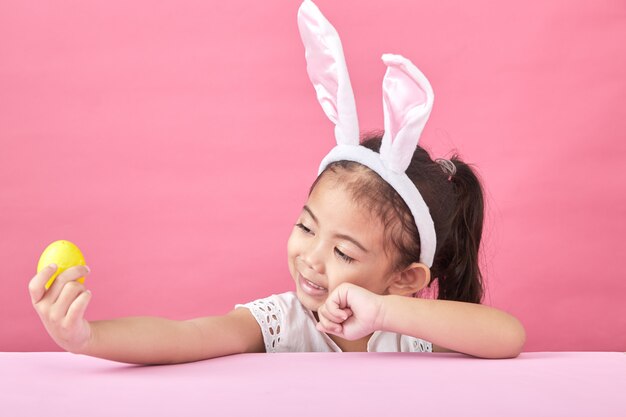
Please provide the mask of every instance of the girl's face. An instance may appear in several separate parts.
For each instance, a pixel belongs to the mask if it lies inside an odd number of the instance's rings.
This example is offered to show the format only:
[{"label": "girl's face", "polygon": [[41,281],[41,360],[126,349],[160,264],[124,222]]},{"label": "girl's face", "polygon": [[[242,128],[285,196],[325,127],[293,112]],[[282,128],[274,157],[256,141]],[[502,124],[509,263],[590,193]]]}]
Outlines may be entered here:
[{"label": "girl's face", "polygon": [[350,193],[334,179],[335,174],[327,172],[318,182],[307,201],[288,240],[288,261],[291,274],[296,284],[297,295],[302,304],[311,311],[316,311],[325,301],[329,293],[341,283],[348,282],[362,287],[378,294],[386,294],[391,278],[391,261],[383,249],[383,235],[384,227],[378,218],[353,202]]}]

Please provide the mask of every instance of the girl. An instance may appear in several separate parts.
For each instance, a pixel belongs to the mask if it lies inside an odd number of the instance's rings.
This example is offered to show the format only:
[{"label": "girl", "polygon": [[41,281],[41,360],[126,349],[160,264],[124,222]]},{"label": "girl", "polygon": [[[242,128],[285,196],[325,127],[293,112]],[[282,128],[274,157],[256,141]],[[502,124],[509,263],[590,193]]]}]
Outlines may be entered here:
[{"label": "girl", "polygon": [[[299,27],[306,50],[307,68],[323,110],[334,123],[337,144],[322,161],[317,177],[288,240],[288,265],[296,290],[240,305],[226,315],[177,321],[154,317],[135,317],[89,322],[83,317],[92,294],[75,280],[89,273],[87,266],[72,267],[59,275],[47,292],[44,286],[56,269],[55,264],[43,269],[28,284],[32,302],[50,336],[65,350],[116,361],[140,364],[183,363],[244,352],[333,351],[459,352],[483,358],[511,358],[519,355],[526,339],[521,322],[507,313],[480,304],[483,291],[478,259],[483,219],[483,198],[481,184],[470,167],[457,158],[433,160],[417,143],[431,110],[434,97],[429,82],[410,61],[398,55],[383,55],[387,70],[383,83],[385,134],[367,136],[360,144],[355,105],[338,34],[311,1],[305,0],[298,13]],[[416,293],[437,288],[437,299],[415,298]]]}]

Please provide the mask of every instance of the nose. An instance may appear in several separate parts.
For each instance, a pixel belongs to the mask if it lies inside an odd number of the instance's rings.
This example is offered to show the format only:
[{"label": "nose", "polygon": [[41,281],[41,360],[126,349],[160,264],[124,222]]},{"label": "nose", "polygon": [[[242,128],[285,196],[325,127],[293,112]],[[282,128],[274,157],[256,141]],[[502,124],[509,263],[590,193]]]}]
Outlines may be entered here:
[{"label": "nose", "polygon": [[324,259],[325,261],[324,252],[324,246],[323,242],[319,239],[311,239],[309,243],[305,249],[304,249],[301,257],[306,266],[314,270],[318,274],[324,274]]}]

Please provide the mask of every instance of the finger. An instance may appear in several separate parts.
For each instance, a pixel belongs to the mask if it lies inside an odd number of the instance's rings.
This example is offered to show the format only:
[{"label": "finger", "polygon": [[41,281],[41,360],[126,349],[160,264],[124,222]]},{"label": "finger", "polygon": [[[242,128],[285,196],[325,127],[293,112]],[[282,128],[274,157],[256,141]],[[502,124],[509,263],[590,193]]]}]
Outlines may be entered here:
[{"label": "finger", "polygon": [[51,304],[49,312],[50,319],[58,323],[62,322],[65,318],[71,304],[81,293],[85,291],[85,287],[78,282],[74,281],[65,284],[59,296],[55,302]]},{"label": "finger", "polygon": [[58,268],[56,264],[51,264],[40,270],[31,280],[28,285],[29,291],[33,305],[38,303],[43,297],[46,292],[45,285],[49,279],[53,276],[57,269]]},{"label": "finger", "polygon": [[328,315],[335,317],[337,322],[343,322],[351,315],[345,310],[349,310],[347,306],[342,308],[341,303],[338,296],[332,299],[328,299],[325,305],[327,309]]},{"label": "finger", "polygon": [[341,323],[347,319],[348,317],[347,313],[346,313],[338,307],[336,303],[332,302],[327,302],[324,306],[324,314],[333,321],[337,323]]},{"label": "finger", "polygon": [[55,303],[59,296],[64,286],[67,282],[74,281],[89,274],[90,271],[88,267],[83,265],[79,265],[67,269],[57,276],[57,277],[52,285],[46,293],[45,296],[51,303]]},{"label": "finger", "polygon": [[326,304],[321,305],[318,310],[318,315],[320,319],[320,321],[323,319],[335,323],[339,323],[343,321],[341,319],[330,314]]},{"label": "finger", "polygon": [[342,334],[342,326],[338,324],[333,324],[332,327],[327,327],[322,324],[322,322],[318,322],[316,325],[316,329],[321,332],[333,334],[339,336],[343,335]]},{"label": "finger", "polygon": [[321,331],[332,332],[340,332],[341,330],[341,326],[340,324],[333,321],[325,315],[318,310],[319,322],[319,323],[324,330]]},{"label": "finger", "polygon": [[69,328],[74,327],[79,325],[81,321],[84,317],[84,314],[92,297],[91,292],[92,291],[86,290],[81,293],[75,299],[71,304],[68,310],[66,318],[66,322]]}]

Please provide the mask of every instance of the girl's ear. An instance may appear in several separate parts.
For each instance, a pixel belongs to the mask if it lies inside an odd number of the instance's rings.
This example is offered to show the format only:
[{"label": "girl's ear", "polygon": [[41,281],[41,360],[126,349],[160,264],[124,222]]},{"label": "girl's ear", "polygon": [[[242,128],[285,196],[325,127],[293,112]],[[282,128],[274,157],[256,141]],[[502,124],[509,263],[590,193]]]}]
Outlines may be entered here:
[{"label": "girl's ear", "polygon": [[427,286],[430,281],[430,269],[425,264],[419,263],[413,263],[402,271],[394,274],[388,288],[388,293],[393,295],[410,296]]}]

